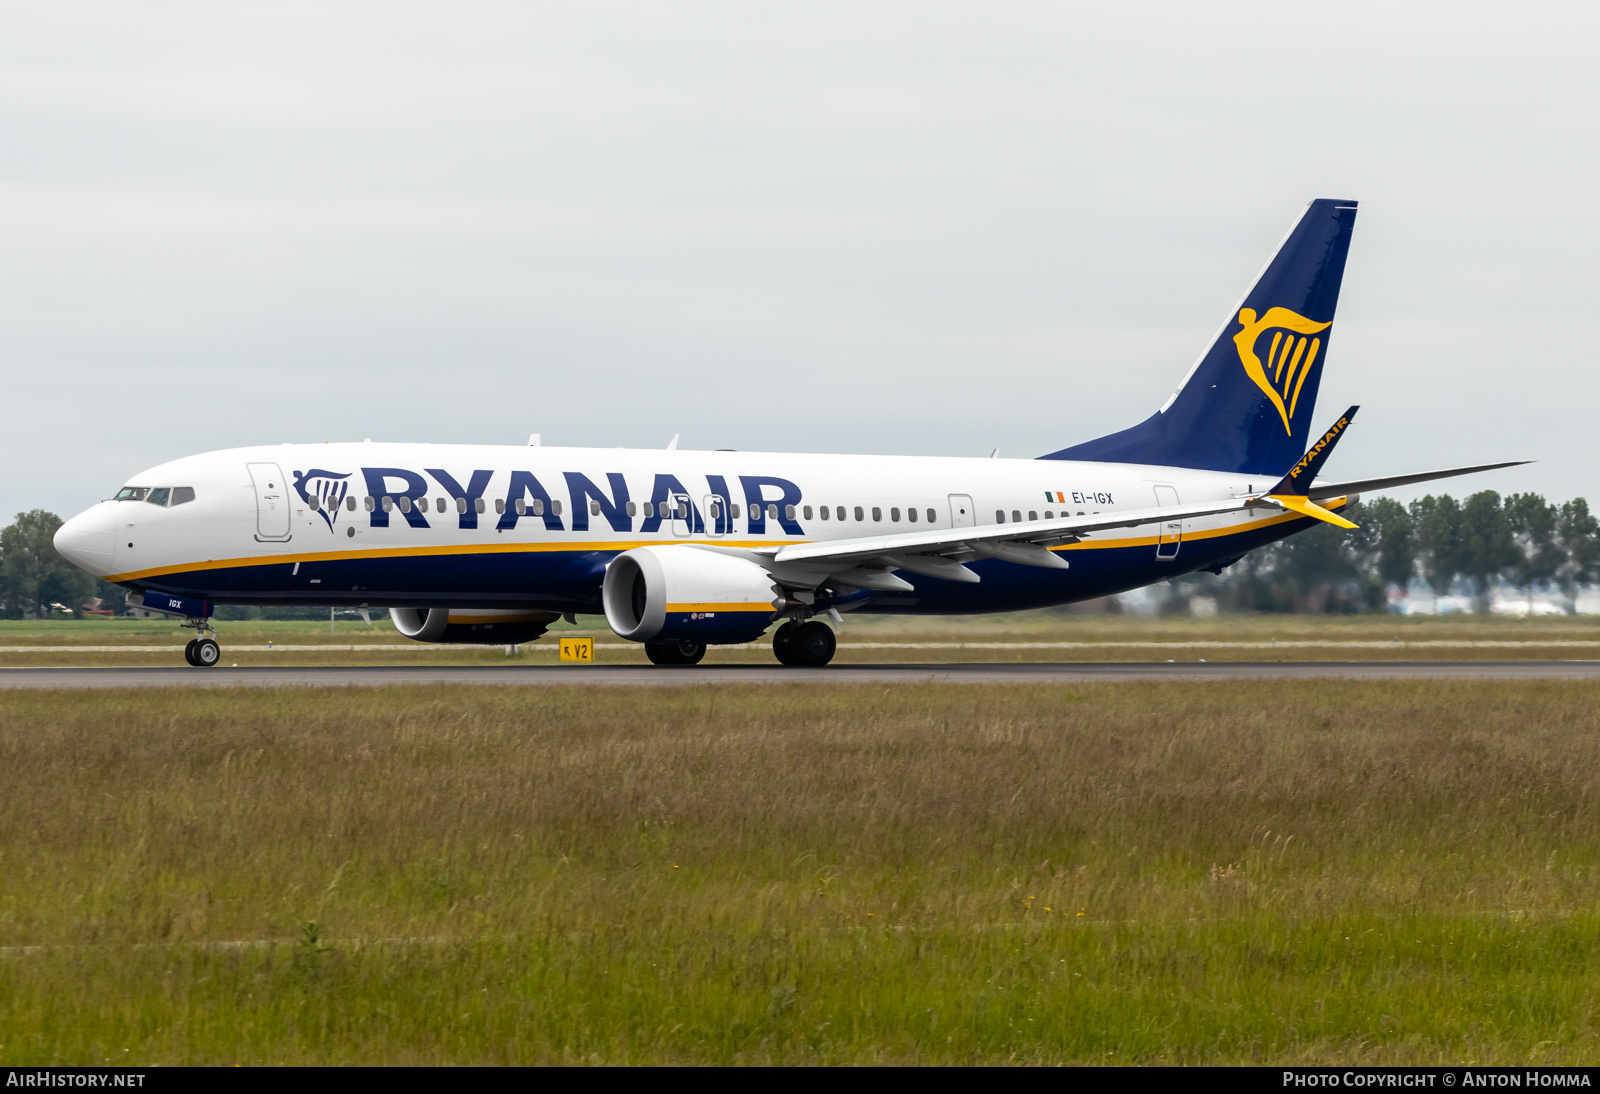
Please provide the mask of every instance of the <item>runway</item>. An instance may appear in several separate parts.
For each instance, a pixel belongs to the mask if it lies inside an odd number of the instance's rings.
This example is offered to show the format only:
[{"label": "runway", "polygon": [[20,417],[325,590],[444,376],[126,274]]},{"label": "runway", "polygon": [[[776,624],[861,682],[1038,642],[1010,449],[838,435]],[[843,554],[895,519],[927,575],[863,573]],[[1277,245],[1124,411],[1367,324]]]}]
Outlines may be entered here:
[{"label": "runway", "polygon": [[1047,663],[1003,664],[841,664],[815,669],[743,664],[684,667],[626,666],[295,667],[225,668],[0,668],[0,688],[82,689],[86,688],[315,687],[456,684],[509,687],[561,685],[642,686],[689,686],[714,684],[855,683],[886,684],[953,683],[1017,683],[1056,684],[1263,679],[1460,680],[1600,679],[1600,661],[1390,662]]}]

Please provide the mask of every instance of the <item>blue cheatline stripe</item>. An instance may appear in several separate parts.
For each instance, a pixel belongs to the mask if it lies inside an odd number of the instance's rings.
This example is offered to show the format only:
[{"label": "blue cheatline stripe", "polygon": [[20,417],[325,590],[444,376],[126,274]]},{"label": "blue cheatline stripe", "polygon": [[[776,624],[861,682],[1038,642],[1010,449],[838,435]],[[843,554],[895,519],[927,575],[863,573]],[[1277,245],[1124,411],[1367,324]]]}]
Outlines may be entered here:
[{"label": "blue cheatline stripe", "polygon": [[[234,603],[258,603],[448,605],[462,608],[599,611],[599,586],[612,551],[597,551],[585,542],[565,550],[327,558],[301,563],[297,573],[289,562],[198,568],[188,573],[169,573],[144,583],[164,593]],[[984,559],[966,564],[983,578],[979,584],[947,582],[919,576],[912,578],[916,593],[874,598],[871,611],[980,613],[1046,607],[1127,590],[1225,561],[1316,523],[1309,518],[1282,513],[1228,534],[1186,533],[1176,560],[1155,559],[1156,536],[1141,536],[1118,540],[1087,540],[1058,548],[1072,563],[1066,572]]]}]

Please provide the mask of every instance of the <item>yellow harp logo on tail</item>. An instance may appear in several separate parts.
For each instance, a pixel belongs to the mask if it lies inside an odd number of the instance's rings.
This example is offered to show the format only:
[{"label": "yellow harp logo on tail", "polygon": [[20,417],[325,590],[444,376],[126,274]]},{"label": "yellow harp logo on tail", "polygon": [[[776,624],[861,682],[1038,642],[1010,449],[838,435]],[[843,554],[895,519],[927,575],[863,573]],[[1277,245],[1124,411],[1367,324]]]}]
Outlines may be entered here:
[{"label": "yellow harp logo on tail", "polygon": [[[1318,355],[1322,340],[1313,336],[1331,326],[1331,322],[1314,322],[1286,308],[1272,307],[1258,318],[1253,308],[1242,308],[1238,317],[1242,329],[1233,336],[1242,365],[1255,384],[1267,395],[1279,412],[1287,433],[1292,434],[1291,426],[1301,389]],[[1273,331],[1265,364],[1257,354],[1257,341],[1269,330]]]}]

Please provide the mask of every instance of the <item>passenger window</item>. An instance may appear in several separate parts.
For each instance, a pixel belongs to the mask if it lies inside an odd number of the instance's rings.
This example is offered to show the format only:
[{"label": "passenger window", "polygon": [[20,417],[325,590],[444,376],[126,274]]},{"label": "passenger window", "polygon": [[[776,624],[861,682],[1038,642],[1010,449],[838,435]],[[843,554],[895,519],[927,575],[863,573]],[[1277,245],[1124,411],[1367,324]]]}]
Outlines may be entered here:
[{"label": "passenger window", "polygon": [[542,499],[535,498],[531,504],[531,509],[534,516],[543,516],[544,510],[544,503]]},{"label": "passenger window", "polygon": [[907,518],[909,522],[917,523],[918,517],[918,510],[914,508],[907,508]]},{"label": "passenger window", "polygon": [[[844,506],[838,506],[835,511],[836,519],[843,522],[846,518],[846,511]],[[857,519],[860,519],[858,511]]]},{"label": "passenger window", "polygon": [[997,510],[996,513],[996,522],[1001,524],[1005,523],[1005,515],[1003,511]]},{"label": "passenger window", "polygon": [[346,499],[346,508],[350,511],[355,511],[357,507],[357,499],[353,496],[348,496]]},{"label": "passenger window", "polygon": [[829,520],[832,514],[829,506],[823,506],[819,508],[819,518],[825,521]]},{"label": "passenger window", "polygon": [[463,514],[467,512],[467,499],[464,497],[456,497],[456,509],[458,513]]},{"label": "passenger window", "polygon": [[735,519],[739,518],[741,514],[741,508],[739,503],[730,503],[730,507],[731,517]]},{"label": "passenger window", "polygon": [[796,517],[796,511],[795,506],[791,505],[785,505],[785,515],[788,520],[793,521]]},{"label": "passenger window", "polygon": [[440,497],[435,499],[435,510],[440,513],[446,512],[446,498]]},{"label": "passenger window", "polygon": [[882,512],[880,507],[872,507],[872,518],[873,522],[882,522]]},{"label": "passenger window", "polygon": [[1019,511],[1012,511],[1011,518],[1014,522],[1020,522],[1022,518]]},{"label": "passenger window", "polygon": [[599,502],[595,500],[590,500],[590,516],[600,516],[600,507]]},{"label": "passenger window", "polygon": [[[628,501],[625,507],[626,514],[630,517],[637,515],[637,504],[632,501]],[[519,501],[519,514],[522,510]]]},{"label": "passenger window", "polygon": [[811,506],[808,505],[803,507],[803,517],[808,520],[812,519],[813,514],[813,510]]},{"label": "passenger window", "polygon": [[159,506],[166,506],[170,493],[170,488],[157,488],[150,491],[148,495],[145,499],[147,503]]},{"label": "passenger window", "polygon": [[709,519],[716,521],[722,520],[722,510],[720,500],[712,500],[708,506],[707,515]]},{"label": "passenger window", "polygon": [[417,499],[416,503],[415,503],[419,511],[426,513],[429,508],[429,500],[425,497]]},{"label": "passenger window", "polygon": [[926,518],[928,523],[936,523],[936,511],[932,508],[928,508],[926,512]]},{"label": "passenger window", "polygon": [[375,510],[376,506],[376,501],[374,497],[370,496],[365,496],[363,501],[366,511],[371,512]]},{"label": "passenger window", "polygon": [[147,488],[135,487],[124,487],[115,495],[115,500],[120,501],[143,501],[147,493]]},{"label": "passenger window", "polygon": [[649,517],[653,516],[654,512],[654,508],[653,503],[649,502],[642,503],[642,509],[644,516]]},{"label": "passenger window", "polygon": [[1053,512],[1048,510],[1044,512],[1044,519],[1048,520],[1053,519]]},{"label": "passenger window", "polygon": [[497,514],[503,514],[505,511],[505,503],[504,499],[496,499],[495,508]]},{"label": "passenger window", "polygon": [[563,503],[558,499],[552,501],[551,506],[553,514],[558,516],[562,514],[563,510]]},{"label": "passenger window", "polygon": [[864,515],[863,508],[857,505],[854,509],[854,519],[859,522],[864,520]]},{"label": "passenger window", "polygon": [[481,497],[474,499],[474,505],[475,511],[479,514],[485,513],[486,509],[486,501]]},{"label": "passenger window", "polygon": [[394,507],[394,500],[392,496],[384,495],[381,500],[382,508],[384,512],[392,512]]},{"label": "passenger window", "polygon": [[170,503],[171,507],[194,501],[196,496],[194,488],[183,486],[173,488]]},{"label": "passenger window", "polygon": [[900,509],[897,507],[891,507],[890,512],[890,516],[891,522],[899,523],[900,518]]},{"label": "passenger window", "polygon": [[519,517],[525,515],[526,511],[526,504],[524,499],[518,498],[514,504],[514,508],[515,512]]},{"label": "passenger window", "polygon": [[317,496],[312,496],[308,504],[313,511],[319,511],[322,507],[322,499]]},{"label": "passenger window", "polygon": [[1039,519],[1036,511],[1029,511],[1028,516],[1029,521],[1035,521]]},{"label": "passenger window", "polygon": [[402,495],[398,499],[398,505],[402,513],[409,513],[412,508],[412,503],[409,496]]}]

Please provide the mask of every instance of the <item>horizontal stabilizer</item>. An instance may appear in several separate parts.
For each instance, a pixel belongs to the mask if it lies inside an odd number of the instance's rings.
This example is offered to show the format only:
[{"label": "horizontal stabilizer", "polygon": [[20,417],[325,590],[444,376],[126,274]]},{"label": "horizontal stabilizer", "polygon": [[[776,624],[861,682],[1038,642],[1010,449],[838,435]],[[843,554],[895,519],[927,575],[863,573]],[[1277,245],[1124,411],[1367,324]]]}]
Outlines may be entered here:
[{"label": "horizontal stabilizer", "polygon": [[1505,462],[1362,480],[1319,484],[1311,487],[1307,494],[1311,500],[1320,500],[1387,489],[1440,479],[1522,465],[1533,462],[1527,460]]}]

